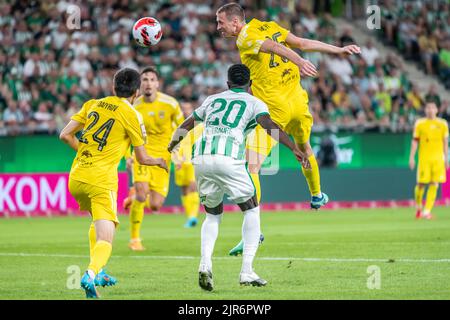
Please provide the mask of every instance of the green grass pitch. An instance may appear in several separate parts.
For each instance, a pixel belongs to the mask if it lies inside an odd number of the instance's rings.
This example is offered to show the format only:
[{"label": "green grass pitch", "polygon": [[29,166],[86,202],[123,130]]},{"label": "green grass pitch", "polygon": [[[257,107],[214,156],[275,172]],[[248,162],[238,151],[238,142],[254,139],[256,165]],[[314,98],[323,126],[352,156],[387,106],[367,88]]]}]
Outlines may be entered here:
[{"label": "green grass pitch", "polygon": [[[265,288],[240,287],[238,281],[242,257],[227,257],[228,250],[240,240],[242,217],[239,213],[225,214],[215,248],[214,269],[215,291],[203,292],[197,284],[200,243],[200,225],[193,229],[183,229],[184,217],[180,215],[153,215],[144,217],[143,236],[147,251],[140,253],[131,252],[127,247],[128,235],[128,216],[121,216],[121,224],[114,243],[112,257],[107,267],[108,271],[118,278],[118,284],[111,288],[99,288],[103,299],[263,299],[448,299],[450,295],[450,217],[448,207],[433,210],[437,218],[431,221],[415,221],[413,209],[381,209],[262,213],[262,229],[266,239],[258,252],[254,270],[269,282]],[[79,280],[77,267],[83,272],[88,263],[88,217],[61,217],[57,218],[0,219],[0,299],[84,299],[84,291],[70,287]],[[379,289],[368,287],[379,274]]]}]

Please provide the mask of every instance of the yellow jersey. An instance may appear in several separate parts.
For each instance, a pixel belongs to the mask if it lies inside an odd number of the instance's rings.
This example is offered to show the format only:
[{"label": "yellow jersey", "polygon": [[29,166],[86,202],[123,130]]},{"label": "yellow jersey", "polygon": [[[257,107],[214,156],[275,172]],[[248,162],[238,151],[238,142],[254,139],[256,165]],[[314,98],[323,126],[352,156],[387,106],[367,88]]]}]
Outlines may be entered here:
[{"label": "yellow jersey", "polygon": [[167,147],[172,137],[174,130],[185,120],[177,100],[170,96],[160,92],[157,92],[157,96],[154,102],[145,102],[142,96],[138,98],[134,105],[136,109],[142,116],[146,131],[148,135],[147,142],[145,146],[148,153],[154,157],[161,157],[165,158],[170,157]]},{"label": "yellow jersey", "polygon": [[439,118],[433,120],[425,118],[422,118],[417,120],[415,124],[413,138],[419,141],[419,162],[425,162],[439,160],[444,160],[444,139],[449,136],[448,129],[448,125],[446,120]]},{"label": "yellow jersey", "polygon": [[192,149],[195,143],[202,135],[204,128],[203,123],[199,123],[201,124],[196,125],[193,129],[189,131],[188,135],[181,141],[179,149],[177,153],[178,160],[184,163],[191,163],[192,155]]},{"label": "yellow jersey", "polygon": [[88,101],[84,104],[79,112],[71,117],[72,120],[82,123],[84,127],[79,138],[78,150],[70,171],[70,178],[74,180],[101,187],[113,191],[117,191],[118,187],[118,166],[122,157],[124,156],[131,143],[134,147],[145,145],[146,133],[145,128],[141,116],[125,98],[120,98],[116,96],[110,96],[102,99],[93,99]]},{"label": "yellow jersey", "polygon": [[236,44],[238,48],[242,63],[250,69],[252,82],[251,88],[253,95],[264,101],[268,106],[270,111],[274,108],[284,108],[279,102],[285,100],[293,90],[300,90],[307,100],[307,92],[301,87],[300,80],[300,72],[298,66],[287,59],[274,54],[261,52],[260,50],[261,46],[265,40],[270,39],[283,45],[289,47],[285,40],[290,31],[283,28],[273,21],[269,22],[260,21],[256,19],[252,19],[249,23],[244,26],[240,32],[237,38]]}]

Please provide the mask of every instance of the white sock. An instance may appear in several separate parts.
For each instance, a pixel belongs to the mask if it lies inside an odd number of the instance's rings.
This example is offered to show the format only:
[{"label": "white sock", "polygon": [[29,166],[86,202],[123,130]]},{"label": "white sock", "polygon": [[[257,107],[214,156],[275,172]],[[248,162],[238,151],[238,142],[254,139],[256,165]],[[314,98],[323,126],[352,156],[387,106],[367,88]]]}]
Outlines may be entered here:
[{"label": "white sock", "polygon": [[219,225],[221,221],[223,214],[217,215],[206,213],[206,217],[202,225],[201,232],[201,260],[200,264],[205,265],[208,270],[212,270],[212,256],[214,248],[215,243],[218,236],[219,229]]},{"label": "white sock", "polygon": [[95,279],[96,276],[94,271],[90,269],[88,269],[87,272],[89,276],[91,279]]},{"label": "white sock", "polygon": [[258,207],[248,210],[244,212],[244,219],[242,227],[242,236],[244,244],[243,249],[243,261],[242,266],[241,273],[253,273],[253,261],[257,250],[259,245],[260,233],[261,235],[260,226],[260,209],[258,205]]}]

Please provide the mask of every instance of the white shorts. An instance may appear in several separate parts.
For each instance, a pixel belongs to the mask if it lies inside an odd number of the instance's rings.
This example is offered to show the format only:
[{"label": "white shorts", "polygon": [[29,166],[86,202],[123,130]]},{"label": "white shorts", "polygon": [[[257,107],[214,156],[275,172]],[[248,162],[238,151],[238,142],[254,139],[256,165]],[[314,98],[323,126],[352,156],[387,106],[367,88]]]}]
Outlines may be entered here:
[{"label": "white shorts", "polygon": [[228,195],[228,199],[236,204],[245,202],[255,195],[255,188],[253,182],[247,169],[245,160],[235,160],[229,157],[220,155],[203,155],[195,157],[192,161],[195,168],[195,176],[198,190],[202,204],[209,208],[217,207],[223,200],[224,194]]}]

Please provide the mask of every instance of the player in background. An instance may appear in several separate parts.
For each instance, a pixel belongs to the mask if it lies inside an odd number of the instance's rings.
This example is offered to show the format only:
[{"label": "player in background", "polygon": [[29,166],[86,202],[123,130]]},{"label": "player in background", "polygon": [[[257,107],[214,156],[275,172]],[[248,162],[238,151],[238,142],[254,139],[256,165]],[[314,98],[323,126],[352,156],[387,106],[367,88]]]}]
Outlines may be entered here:
[{"label": "player in background", "polygon": [[[106,286],[115,284],[115,279],[107,275],[102,269],[107,263],[111,254],[115,229],[119,222],[117,216],[118,165],[130,144],[134,146],[136,158],[141,165],[150,166],[155,166],[167,171],[167,166],[163,159],[149,157],[144,146],[146,137],[146,133],[141,117],[132,105],[138,95],[140,83],[140,76],[138,72],[129,68],[125,68],[118,71],[114,77],[113,96],[90,100],[85,103],[77,114],[73,115],[70,121],[60,134],[60,138],[77,152],[70,171],[69,184],[69,190],[79,204],[81,210],[88,210],[93,218],[89,231],[90,263],[81,280],[81,287],[85,290],[87,298],[99,298],[96,286]],[[74,135],[81,130],[81,135],[78,140]]]},{"label": "player in background", "polygon": [[247,169],[245,154],[246,135],[259,123],[268,133],[279,132],[279,141],[292,150],[298,160],[302,162],[305,167],[310,168],[308,161],[298,147],[289,138],[271,119],[266,104],[260,100],[247,93],[251,84],[250,71],[244,64],[237,64],[230,67],[228,71],[228,84],[229,90],[208,97],[202,104],[176,131],[167,150],[172,151],[175,147],[194,127],[196,120],[202,122],[204,126],[203,134],[196,142],[192,151],[197,185],[202,203],[207,213],[201,229],[201,260],[199,268],[199,284],[202,289],[209,291],[213,290],[212,264],[212,256],[223,212],[223,200],[224,194],[228,194],[229,199],[238,205],[244,214],[242,229],[242,236],[244,240],[243,255],[243,263],[239,279],[240,285],[264,286],[267,282],[259,277],[253,270],[253,261],[257,250],[260,237],[260,211],[255,188]]},{"label": "player in background", "polygon": [[[195,227],[198,222],[198,217],[200,201],[196,186],[195,178],[194,167],[191,161],[192,146],[196,139],[202,134],[202,129],[198,130],[192,130],[186,139],[184,139],[180,145],[178,152],[172,154],[172,160],[175,166],[175,184],[181,188],[181,202],[184,208],[187,219],[184,227],[189,228]],[[189,117],[192,113],[194,109],[192,104],[186,102],[181,104],[181,109],[185,118]]]},{"label": "player in background", "polygon": [[[246,24],[244,10],[238,3],[229,3],[219,8],[216,13],[217,29],[223,37],[237,37],[236,44],[243,64],[250,68],[252,76],[252,94],[267,104],[272,119],[280,128],[293,137],[300,150],[306,154],[313,170],[302,170],[307,181],[311,196],[310,206],[314,209],[318,209],[329,201],[328,196],[321,191],[319,168],[309,141],[313,119],[308,107],[308,94],[302,87],[300,81],[300,73],[304,76],[315,76],[318,72],[313,64],[299,56],[292,48],[297,48],[303,51],[314,51],[333,54],[355,54],[360,53],[360,48],[355,45],[346,46],[341,48],[318,41],[298,37],[280,26],[274,21],[266,22],[253,19]],[[261,188],[258,174],[264,160],[269,154],[276,141],[270,139],[261,127],[257,126],[253,134],[249,136],[247,144],[247,159],[250,173],[256,188],[259,201],[261,197]],[[231,256],[242,252],[242,241],[230,251]]]},{"label": "player in background", "polygon": [[[419,148],[417,175],[417,183],[415,187],[416,216],[417,220],[421,218],[432,219],[431,212],[438,192],[439,184],[446,182],[446,171],[449,167],[448,150],[448,125],[446,120],[437,117],[438,109],[435,102],[427,102],[425,108],[425,117],[417,120],[415,124],[410,154],[409,165],[412,171],[415,167],[415,155],[418,148]],[[426,186],[428,186],[426,198],[425,206],[423,209],[423,198]]]},{"label": "player in background", "polygon": [[[175,127],[182,123],[184,118],[178,103],[174,98],[158,91],[159,87],[158,71],[153,67],[145,67],[141,73],[141,84],[140,91],[142,95],[135,101],[134,106],[137,111],[141,114],[148,136],[145,146],[146,151],[152,156],[163,158],[166,162],[168,168],[170,168],[171,159],[171,155],[167,150],[167,146],[172,136]],[[135,190],[135,195],[130,208],[130,229],[131,235],[129,244],[129,248],[134,251],[145,251],[140,234],[141,227],[144,216],[144,210],[149,194],[150,209],[155,212],[159,210],[162,206],[167,196],[169,187],[170,171],[157,167],[149,167],[140,165],[136,160],[136,155],[127,159],[128,165],[132,163],[133,179]]]}]

